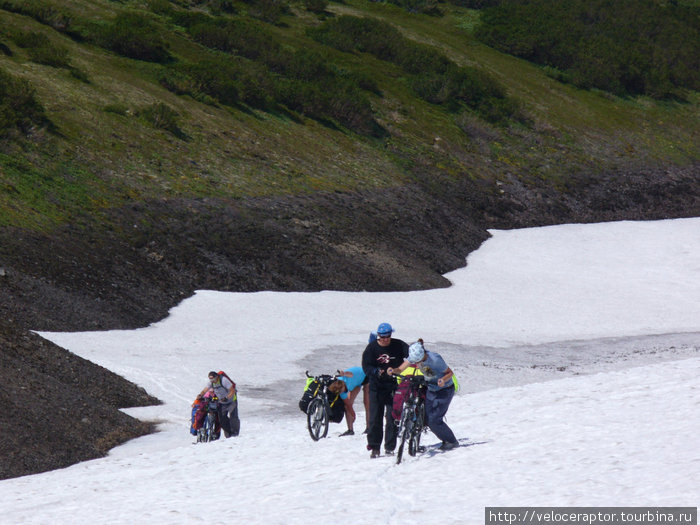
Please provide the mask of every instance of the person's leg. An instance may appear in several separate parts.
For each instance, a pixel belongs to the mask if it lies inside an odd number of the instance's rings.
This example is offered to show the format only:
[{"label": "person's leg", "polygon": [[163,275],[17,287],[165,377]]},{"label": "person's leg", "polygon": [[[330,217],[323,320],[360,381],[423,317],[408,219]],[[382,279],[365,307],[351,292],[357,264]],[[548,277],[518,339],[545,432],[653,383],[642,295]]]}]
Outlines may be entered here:
[{"label": "person's leg", "polygon": [[426,397],[426,424],[435,435],[442,441],[446,443],[456,444],[457,442],[453,432],[443,419],[448,409],[454,394],[454,388],[446,388],[436,392],[428,391]]},{"label": "person's leg", "polygon": [[360,386],[357,386],[359,387],[355,387],[352,391],[347,392],[348,398],[347,396],[347,400],[349,400],[350,404],[354,404],[354,402],[360,390]]},{"label": "person's leg", "polygon": [[385,434],[384,436],[385,450],[390,453],[396,448],[397,434],[398,429],[395,421],[392,415],[393,401],[394,390],[389,389],[384,392],[382,402],[385,415]]},{"label": "person's leg", "polygon": [[363,391],[363,402],[365,410],[366,422],[366,427],[365,432],[368,432],[369,424],[369,412],[370,414],[369,405],[369,385],[364,383],[362,387]]},{"label": "person's leg", "polygon": [[226,438],[230,437],[231,433],[228,412],[229,405],[225,405],[220,402],[217,407],[217,414],[220,426]]},{"label": "person's leg", "polygon": [[229,423],[230,433],[231,436],[238,436],[240,431],[240,421],[238,415],[238,403],[237,399],[232,402],[227,412],[228,419]]},{"label": "person's leg", "polygon": [[345,436],[354,435],[353,424],[356,418],[354,410],[348,398],[343,401],[345,416],[347,426],[347,430],[343,433],[340,434],[340,436]]},{"label": "person's leg", "polygon": [[369,422],[367,438],[368,449],[375,450],[379,450],[382,444],[383,432],[383,411],[384,407],[381,400],[379,391],[373,388],[370,388],[369,395]]}]

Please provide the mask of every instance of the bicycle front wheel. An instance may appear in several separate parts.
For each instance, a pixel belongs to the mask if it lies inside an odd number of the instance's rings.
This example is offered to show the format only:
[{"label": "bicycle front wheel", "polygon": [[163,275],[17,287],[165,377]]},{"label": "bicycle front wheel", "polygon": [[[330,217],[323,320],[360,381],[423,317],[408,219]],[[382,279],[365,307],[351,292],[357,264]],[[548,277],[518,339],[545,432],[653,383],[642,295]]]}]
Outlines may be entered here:
[{"label": "bicycle front wheel", "polygon": [[419,450],[421,437],[424,427],[424,415],[425,409],[423,405],[419,405],[416,410],[416,420],[413,427],[409,442],[409,455],[415,456]]},{"label": "bicycle front wheel", "polygon": [[311,401],[307,410],[307,423],[309,434],[314,441],[317,441],[322,438],[326,437],[329,425],[329,419],[328,410],[323,399],[317,397]]},{"label": "bicycle front wheel", "polygon": [[[405,417],[402,425],[402,429],[399,435],[400,443],[397,453],[397,465],[401,462],[406,441],[411,434],[413,426],[409,417]],[[409,453],[410,451],[410,442],[409,444]]]},{"label": "bicycle front wheel", "polygon": [[215,424],[215,419],[214,414],[208,413],[205,419],[203,430],[204,428],[204,437],[203,441],[208,442],[214,440]]},{"label": "bicycle front wheel", "polygon": [[420,446],[420,442],[422,431],[417,428],[414,428],[411,434],[409,442],[409,447],[408,451],[410,456],[416,456]]}]

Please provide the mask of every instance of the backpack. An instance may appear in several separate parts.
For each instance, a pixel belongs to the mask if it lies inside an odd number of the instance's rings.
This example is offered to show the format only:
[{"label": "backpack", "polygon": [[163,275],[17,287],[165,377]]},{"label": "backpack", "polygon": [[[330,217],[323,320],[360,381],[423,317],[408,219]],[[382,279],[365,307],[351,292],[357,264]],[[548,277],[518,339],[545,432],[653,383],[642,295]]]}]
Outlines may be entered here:
[{"label": "backpack", "polygon": [[[398,378],[399,382],[394,394],[392,408],[392,418],[398,422],[401,418],[401,415],[405,398],[408,396],[411,385],[410,386],[410,381],[404,381],[403,378],[413,375],[422,376],[422,372],[417,367],[408,367]],[[421,388],[420,395],[424,400],[426,395],[425,388]]]},{"label": "backpack", "polygon": [[224,377],[230,381],[233,386],[235,393],[233,398],[232,401],[236,401],[237,399],[237,394],[236,383],[223,371],[219,371],[217,372],[220,378],[223,376]]},{"label": "backpack", "polygon": [[306,413],[309,405],[311,401],[316,395],[318,391],[320,384],[312,378],[307,378],[306,383],[302,397],[299,402],[299,407],[302,412]]},{"label": "backpack", "polygon": [[203,400],[197,399],[195,402],[191,412],[191,417],[190,434],[197,436],[197,431],[201,426],[201,422],[198,423],[197,418],[197,414],[203,404]]},{"label": "backpack", "polygon": [[[321,385],[320,383],[312,378],[307,378],[303,395],[299,402],[299,407],[302,412],[306,413],[309,405],[311,401],[317,394]],[[343,400],[340,398],[340,394],[336,394],[334,397],[330,395],[329,400],[330,409],[329,420],[336,423],[340,423],[343,419],[345,412]]]},{"label": "backpack", "polygon": [[333,400],[329,399],[330,411],[329,417],[330,421],[336,423],[340,423],[343,419],[345,413],[345,409],[343,401],[340,397],[340,394],[336,394],[335,398]]}]

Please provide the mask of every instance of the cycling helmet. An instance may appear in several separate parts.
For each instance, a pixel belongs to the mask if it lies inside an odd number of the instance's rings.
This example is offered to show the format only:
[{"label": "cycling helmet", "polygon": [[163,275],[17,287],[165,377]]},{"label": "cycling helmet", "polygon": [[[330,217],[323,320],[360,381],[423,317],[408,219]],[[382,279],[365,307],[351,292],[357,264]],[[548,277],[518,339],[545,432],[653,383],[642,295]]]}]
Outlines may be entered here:
[{"label": "cycling helmet", "polygon": [[382,323],[378,326],[377,330],[377,334],[380,335],[390,335],[394,331],[393,330],[392,326],[388,323]]},{"label": "cycling helmet", "polygon": [[419,362],[424,358],[425,354],[425,350],[421,342],[415,342],[410,345],[408,354],[408,358],[407,358],[410,363],[415,364]]}]

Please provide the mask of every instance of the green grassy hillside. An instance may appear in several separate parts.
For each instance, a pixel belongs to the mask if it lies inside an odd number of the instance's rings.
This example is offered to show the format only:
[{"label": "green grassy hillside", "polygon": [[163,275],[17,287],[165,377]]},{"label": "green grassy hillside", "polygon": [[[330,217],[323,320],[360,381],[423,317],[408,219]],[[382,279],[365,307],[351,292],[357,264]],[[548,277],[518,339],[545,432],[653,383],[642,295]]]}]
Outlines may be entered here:
[{"label": "green grassy hillside", "polygon": [[[26,96],[21,123],[5,109],[0,148],[0,224],[47,231],[76,217],[101,217],[102,211],[142,200],[181,197],[216,197],[225,199],[392,187],[430,176],[429,184],[462,179],[497,181],[516,178],[527,184],[543,181],[565,188],[571,175],[653,165],[691,165],[699,160],[700,98],[691,90],[683,102],[643,97],[622,97],[560,83],[539,66],[485,46],[473,37],[481,11],[439,3],[440,15],[413,14],[397,5],[354,0],[314,7],[311,3],[235,2],[35,0],[25,2],[6,0],[0,3],[0,70],[3,84],[21,85]],[[315,35],[347,17],[369,17],[396,31],[387,40],[346,48]],[[475,100],[476,82],[484,82],[497,93],[496,98]],[[3,96],[6,106],[18,106],[13,88]]]}]

